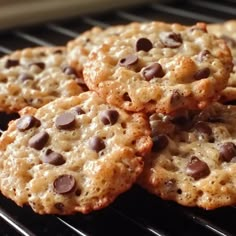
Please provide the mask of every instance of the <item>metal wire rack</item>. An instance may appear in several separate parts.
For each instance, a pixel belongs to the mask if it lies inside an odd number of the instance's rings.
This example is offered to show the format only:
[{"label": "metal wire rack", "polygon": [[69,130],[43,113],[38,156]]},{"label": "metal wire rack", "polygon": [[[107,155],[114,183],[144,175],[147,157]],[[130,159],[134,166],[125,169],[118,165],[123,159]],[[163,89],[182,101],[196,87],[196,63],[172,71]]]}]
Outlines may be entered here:
[{"label": "metal wire rack", "polygon": [[[147,193],[136,185],[131,190],[121,196],[110,206],[105,209],[86,215],[78,214],[71,216],[65,216],[61,217],[53,216],[41,216],[34,213],[27,207],[21,208],[16,206],[12,201],[0,196],[0,235],[23,235],[27,236],[42,235],[50,235],[60,236],[64,235],[97,236],[112,236],[129,235],[144,236],[148,235],[169,236],[178,235],[185,236],[195,236],[204,235],[211,236],[215,235],[224,236],[231,236],[236,235],[235,219],[236,215],[236,211],[235,207],[227,207],[211,211],[207,211],[196,208],[188,208],[180,206],[172,202],[164,201],[154,196]],[[197,21],[214,22],[219,22],[229,19],[236,18],[236,0],[224,0],[219,3],[213,0],[208,1],[204,0],[190,1],[178,1],[167,3],[155,3],[129,8],[116,10],[97,15],[89,15],[79,17],[65,21],[47,23],[47,24],[1,32],[0,43],[0,56],[17,49],[36,46],[63,45],[69,40],[75,37],[80,33],[94,26],[106,27],[112,25],[128,23],[132,21],[140,21],[159,20],[169,22],[178,22],[186,24],[192,24]],[[8,121],[17,117],[17,115],[10,115],[0,114],[1,123],[0,128],[2,130],[6,129]]]}]

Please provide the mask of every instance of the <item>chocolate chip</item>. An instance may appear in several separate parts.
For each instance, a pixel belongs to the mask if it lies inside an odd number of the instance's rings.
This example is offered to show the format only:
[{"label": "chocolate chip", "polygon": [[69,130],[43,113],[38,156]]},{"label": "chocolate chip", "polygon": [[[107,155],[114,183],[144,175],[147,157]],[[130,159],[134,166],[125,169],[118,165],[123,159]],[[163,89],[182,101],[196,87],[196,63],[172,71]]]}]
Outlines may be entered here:
[{"label": "chocolate chip", "polygon": [[209,142],[211,143],[215,142],[215,137],[214,139],[213,133],[211,128],[206,122],[200,121],[198,122],[194,125],[194,127],[195,129],[199,135],[198,138],[200,140],[206,140],[204,141]]},{"label": "chocolate chip", "polygon": [[65,160],[63,156],[59,153],[52,151],[54,150],[48,149],[47,150],[44,155],[42,160],[43,160],[44,163],[47,163],[58,166],[59,165],[61,165],[65,163]]},{"label": "chocolate chip", "polygon": [[26,115],[22,117],[18,120],[16,125],[18,130],[23,131],[25,131],[33,127],[37,127],[40,126],[41,122],[33,116],[29,115]]},{"label": "chocolate chip", "polygon": [[81,87],[83,91],[88,91],[89,90],[85,82],[84,83],[84,79],[79,77],[76,77],[75,80],[76,83]]},{"label": "chocolate chip", "polygon": [[56,54],[62,54],[64,52],[60,49],[55,50],[53,53]]},{"label": "chocolate chip", "polygon": [[145,38],[140,38],[136,41],[135,48],[137,52],[139,51],[143,51],[147,52],[151,49],[153,48],[153,44],[152,43],[149,39]]},{"label": "chocolate chip", "polygon": [[212,136],[212,130],[210,126],[205,122],[201,121],[198,122],[194,125],[196,126],[194,126],[197,131],[201,133],[205,133],[205,134],[210,136],[211,134]]},{"label": "chocolate chip", "polygon": [[206,50],[201,51],[198,55],[198,56],[197,60],[201,62],[205,60],[204,59],[208,57],[208,55],[212,54],[209,52],[211,51],[204,49]]},{"label": "chocolate chip", "polygon": [[37,55],[40,57],[45,57],[46,56],[46,52],[41,51],[41,53],[40,51]]},{"label": "chocolate chip", "polygon": [[73,75],[77,76],[76,70],[73,68],[69,66],[67,66],[63,68],[63,72],[68,75]]},{"label": "chocolate chip", "polygon": [[128,92],[124,93],[122,97],[124,101],[132,102],[131,101],[131,99],[128,93],[126,93]]},{"label": "chocolate chip", "polygon": [[138,57],[136,55],[130,54],[132,55],[129,55],[125,57],[120,59],[119,64],[121,66],[127,67],[135,64],[138,62]]},{"label": "chocolate chip", "polygon": [[210,73],[210,69],[207,67],[202,69],[201,69],[195,73],[193,77],[194,77],[195,80],[198,80],[203,79],[209,77]]},{"label": "chocolate chip", "polygon": [[89,147],[93,150],[97,152],[98,152],[103,149],[105,148],[105,144],[103,140],[99,137],[96,136],[92,138],[89,140]]},{"label": "chocolate chip", "polygon": [[55,179],[53,184],[54,190],[56,193],[60,194],[64,194],[69,193],[74,190],[76,182],[75,178],[71,175],[65,175],[67,174],[59,176]]},{"label": "chocolate chip", "polygon": [[161,117],[160,117],[159,113],[154,113],[149,116],[149,121],[153,121],[160,120]]},{"label": "chocolate chip", "polygon": [[187,166],[186,170],[186,174],[192,177],[196,180],[203,178],[209,175],[210,174],[210,170],[207,164],[195,156],[193,156]]},{"label": "chocolate chip", "polygon": [[74,108],[74,109],[78,115],[86,114],[85,113],[85,111],[80,107],[78,106]]},{"label": "chocolate chip", "polygon": [[14,67],[19,65],[19,60],[9,59],[8,59],[5,64],[5,68],[10,69],[8,68]]},{"label": "chocolate chip", "polygon": [[175,191],[179,194],[182,194],[182,190],[181,189],[177,189],[177,191]]},{"label": "chocolate chip", "polygon": [[191,129],[193,125],[193,123],[191,119],[191,118],[188,113],[183,114],[176,116],[175,116],[171,118],[171,122],[177,126],[182,130],[186,130],[187,131]]},{"label": "chocolate chip", "polygon": [[165,47],[172,48],[176,48],[180,47],[182,43],[182,39],[181,35],[173,32],[161,32],[160,35],[160,40]]},{"label": "chocolate chip", "polygon": [[151,136],[153,137],[159,134],[159,129],[160,121],[156,120],[152,120],[154,121],[149,121],[151,129]]},{"label": "chocolate chip", "polygon": [[85,83],[83,78],[77,77],[76,76],[75,80],[78,85],[82,86],[86,86],[86,83]]},{"label": "chocolate chip", "polygon": [[64,113],[57,117],[55,121],[56,127],[59,129],[69,129],[73,127],[74,127],[75,123],[75,117],[73,113],[67,112],[65,113]]},{"label": "chocolate chip", "polygon": [[160,78],[164,76],[164,73],[162,67],[159,63],[153,63],[153,64],[146,67],[142,70],[142,76],[148,81],[149,81],[154,78],[157,77],[155,78]]},{"label": "chocolate chip", "polygon": [[32,80],[35,78],[33,76],[29,74],[24,73],[19,75],[19,80],[23,82],[28,80]]},{"label": "chocolate chip", "polygon": [[169,142],[168,137],[167,139],[166,135],[160,135],[156,136],[152,138],[153,144],[152,151],[154,152],[158,152],[166,148]]},{"label": "chocolate chip", "polygon": [[166,135],[170,134],[174,134],[173,133],[175,129],[175,126],[165,117],[167,116],[162,117],[161,118],[157,112],[149,117],[149,122],[151,130],[151,137],[153,137],[157,136],[161,134],[166,134]]},{"label": "chocolate chip", "polygon": [[76,197],[77,196],[80,196],[82,192],[80,189],[77,189],[75,192]]},{"label": "chocolate chip", "polygon": [[55,208],[61,212],[65,211],[64,210],[64,204],[59,202],[60,203],[56,203],[54,204]]},{"label": "chocolate chip", "polygon": [[220,38],[224,40],[225,40],[228,45],[229,46],[233,48],[236,47],[236,40],[233,39],[233,38],[226,35],[222,35]]},{"label": "chocolate chip", "polygon": [[30,67],[32,66],[36,66],[40,68],[42,70],[46,69],[45,68],[45,63],[41,62],[34,62],[36,63],[32,63],[31,62]]},{"label": "chocolate chip", "polygon": [[176,116],[170,118],[172,123],[174,123],[176,125],[181,126],[185,124],[185,123],[189,121],[189,117],[185,114]]},{"label": "chocolate chip", "polygon": [[118,119],[119,115],[119,113],[115,110],[109,109],[111,110],[107,110],[100,113],[100,118],[104,125],[108,125],[108,124],[112,125],[116,123]]},{"label": "chocolate chip", "polygon": [[40,150],[44,147],[47,142],[49,138],[49,136],[47,132],[43,131],[40,132],[36,134],[32,137],[30,138],[29,142],[29,146],[35,149]]},{"label": "chocolate chip", "polygon": [[219,150],[220,156],[224,161],[229,162],[230,162],[232,158],[236,157],[236,147],[234,143],[230,142],[227,142],[221,145]]}]

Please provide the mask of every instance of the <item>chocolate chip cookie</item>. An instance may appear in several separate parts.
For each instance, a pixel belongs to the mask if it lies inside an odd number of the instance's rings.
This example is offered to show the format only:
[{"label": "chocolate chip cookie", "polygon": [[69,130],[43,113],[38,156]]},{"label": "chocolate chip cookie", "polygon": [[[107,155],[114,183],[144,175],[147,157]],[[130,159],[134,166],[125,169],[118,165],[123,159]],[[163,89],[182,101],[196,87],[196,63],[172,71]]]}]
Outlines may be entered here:
[{"label": "chocolate chip cookie", "polygon": [[205,24],[199,23],[193,26],[189,27],[178,24],[169,24],[157,22],[147,23],[133,23],[124,27],[124,29],[117,36],[113,35],[102,44],[90,52],[87,62],[85,62],[83,71],[84,79],[89,89],[94,90],[107,100],[108,103],[118,106],[130,111],[142,111],[149,112],[174,113],[178,110],[183,108],[188,109],[203,108],[207,104],[218,97],[220,91],[225,88],[232,68],[232,59],[231,54],[225,42],[208,33]]},{"label": "chocolate chip cookie", "polygon": [[224,206],[236,204],[236,190],[235,186],[236,182],[236,130],[235,126],[236,106],[228,106],[220,104],[215,104],[202,111],[188,111],[180,113],[176,117],[165,116],[162,114],[154,114],[149,118],[152,129],[152,133],[153,145],[151,154],[146,157],[144,169],[138,181],[140,185],[150,192],[159,196],[164,199],[175,201],[186,206],[198,206],[207,209],[212,209]]},{"label": "chocolate chip cookie", "polygon": [[222,92],[221,94],[220,101],[225,102],[227,102],[236,100],[236,20],[231,20],[223,23],[213,24],[209,24],[207,27],[209,32],[210,32],[225,40],[231,50],[231,51],[233,58],[234,67],[229,79],[227,86]]},{"label": "chocolate chip cookie", "polygon": [[77,80],[79,79],[75,71],[66,64],[66,51],[64,47],[39,47],[37,48],[29,48],[14,52],[0,59],[0,111],[4,111],[9,113],[18,111],[26,106],[30,106],[38,108],[58,97],[66,97],[76,95],[83,91],[83,86],[80,86]]},{"label": "chocolate chip cookie", "polygon": [[107,104],[94,92],[85,92],[76,97],[60,98],[38,109],[27,107],[20,112],[21,117],[10,123],[8,130],[3,133],[0,139],[0,189],[3,195],[13,200],[19,205],[29,204],[36,213],[43,214],[71,214],[77,212],[86,213],[103,208],[109,204],[120,194],[130,188],[143,168],[143,156],[150,151],[152,144],[148,121],[144,114],[139,113],[131,114],[113,106]]}]

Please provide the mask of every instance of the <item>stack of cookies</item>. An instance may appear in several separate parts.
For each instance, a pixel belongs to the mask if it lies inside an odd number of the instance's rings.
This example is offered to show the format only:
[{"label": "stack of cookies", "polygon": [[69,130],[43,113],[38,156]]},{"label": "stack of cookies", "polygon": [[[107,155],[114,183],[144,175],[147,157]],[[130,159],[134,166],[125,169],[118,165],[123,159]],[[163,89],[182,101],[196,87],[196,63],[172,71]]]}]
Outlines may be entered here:
[{"label": "stack of cookies", "polygon": [[84,33],[68,43],[65,47],[52,47],[30,48],[15,52],[0,59],[0,110],[8,114],[19,113],[20,117],[10,122],[7,130],[2,133],[0,140],[0,190],[2,194],[16,202],[19,206],[28,205],[38,214],[70,214],[78,212],[86,213],[106,207],[135,183],[164,199],[175,201],[186,206],[197,206],[207,209],[236,204],[236,106],[223,104],[230,103],[236,99],[236,80],[232,55],[236,57],[236,21],[230,21],[219,25],[208,25],[201,23],[191,26],[158,22],[134,23],[102,29],[96,27]]}]

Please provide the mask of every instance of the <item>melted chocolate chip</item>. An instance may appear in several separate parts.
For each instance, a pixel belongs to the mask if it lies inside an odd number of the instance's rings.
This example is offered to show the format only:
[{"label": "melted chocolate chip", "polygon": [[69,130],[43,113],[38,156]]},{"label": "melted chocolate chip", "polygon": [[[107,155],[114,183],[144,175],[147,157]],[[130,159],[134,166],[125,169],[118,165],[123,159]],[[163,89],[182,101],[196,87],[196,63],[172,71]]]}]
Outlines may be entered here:
[{"label": "melted chocolate chip", "polygon": [[62,54],[64,52],[60,49],[55,50],[53,53],[56,54]]},{"label": "melted chocolate chip", "polygon": [[65,160],[63,156],[59,153],[52,151],[54,150],[48,149],[45,153],[43,157],[43,162],[46,163],[47,163],[58,166],[59,165],[61,165],[65,163]]},{"label": "melted chocolate chip", "polygon": [[82,192],[80,189],[77,189],[75,192],[76,197],[77,196],[80,196]]},{"label": "melted chocolate chip", "polygon": [[236,147],[234,143],[231,142],[227,142],[225,143],[220,146],[220,151],[219,149],[220,156],[224,161],[229,162],[230,162],[232,158],[236,157]]},{"label": "melted chocolate chip", "polygon": [[29,146],[37,150],[41,150],[46,144],[49,138],[49,136],[47,132],[43,131],[40,132],[36,134],[32,137],[30,139],[28,145],[29,143]]},{"label": "melted chocolate chip", "polygon": [[45,57],[46,56],[46,52],[41,52],[37,54],[37,55],[41,57]]},{"label": "melted chocolate chip", "polygon": [[182,130],[186,130],[186,131],[191,129],[193,125],[193,120],[192,122],[191,118],[188,113],[184,113],[186,114],[180,114],[182,115],[175,116],[171,118],[171,122],[177,126]]},{"label": "melted chocolate chip", "polygon": [[139,51],[143,51],[147,52],[151,49],[153,48],[153,44],[152,43],[149,39],[145,38],[139,38],[136,42],[135,48],[137,52]]},{"label": "melted chocolate chip", "polygon": [[119,113],[115,110],[109,109],[111,110],[107,110],[100,113],[100,118],[104,125],[108,125],[108,124],[112,125],[116,123],[118,119],[119,115]]},{"label": "melted chocolate chip", "polygon": [[163,32],[161,33],[160,34],[160,40],[165,47],[172,48],[177,48],[181,46],[182,44],[182,39],[181,35],[173,32]]},{"label": "melted chocolate chip", "polygon": [[65,175],[67,174],[63,175],[62,175],[56,178],[53,184],[54,188],[54,191],[59,194],[64,194],[69,193],[74,190],[76,182],[75,178],[71,175]]},{"label": "melted chocolate chip", "polygon": [[165,115],[166,116],[161,116],[157,113],[155,113],[150,116],[149,117],[149,122],[151,130],[151,137],[153,137],[157,136],[161,134],[163,135],[163,134],[167,135],[169,134],[173,134],[174,130],[175,130],[175,126],[171,123],[169,117]]},{"label": "melted chocolate chip", "polygon": [[132,55],[129,55],[125,57],[120,59],[119,64],[121,66],[127,67],[135,64],[138,62],[138,57],[136,55],[130,54]]},{"label": "melted chocolate chip", "polygon": [[24,73],[19,75],[19,80],[23,82],[28,80],[32,80],[35,78],[33,76],[29,74]]},{"label": "melted chocolate chip", "polygon": [[189,121],[189,118],[187,114],[185,114],[176,116],[170,118],[171,122],[175,124],[176,125],[181,126],[185,124],[185,123]]},{"label": "melted chocolate chip", "polygon": [[162,67],[159,63],[153,63],[153,64],[148,66],[144,68],[142,72],[142,76],[148,81],[149,81],[154,78],[157,77],[155,78],[160,78],[164,76],[164,73]]},{"label": "melted chocolate chip", "polygon": [[19,60],[9,59],[8,59],[5,64],[5,68],[10,69],[8,68],[14,67],[19,65]]},{"label": "melted chocolate chip", "polygon": [[212,130],[210,126],[205,122],[200,121],[195,124],[195,128],[198,132],[202,133],[206,133],[205,134],[210,136],[211,134],[212,136]]},{"label": "melted chocolate chip", "polygon": [[131,99],[128,93],[127,92],[122,95],[124,96],[122,96],[124,101],[132,102],[131,101]]},{"label": "melted chocolate chip", "polygon": [[29,115],[26,115],[22,117],[18,120],[16,125],[18,130],[23,131],[25,131],[33,127],[37,127],[40,126],[41,122],[33,116]]},{"label": "melted chocolate chip", "polygon": [[56,209],[60,211],[61,212],[65,211],[64,210],[64,204],[62,203],[55,203],[54,205]]},{"label": "melted chocolate chip", "polygon": [[192,177],[196,180],[203,178],[209,175],[210,174],[210,170],[207,164],[195,156],[193,156],[187,166],[186,170],[186,174]]},{"label": "melted chocolate chip", "polygon": [[79,77],[76,77],[75,80],[76,83],[81,87],[83,91],[88,91],[89,90],[85,82],[84,83],[84,79]]},{"label": "melted chocolate chip", "polygon": [[210,69],[206,67],[206,68],[201,69],[194,74],[194,76],[193,76],[195,80],[198,80],[203,79],[209,77],[210,73]]},{"label": "melted chocolate chip", "polygon": [[78,107],[74,107],[76,108],[74,109],[78,115],[86,114],[85,113],[85,112],[81,107],[77,106]]},{"label": "melted chocolate chip", "polygon": [[69,129],[74,127],[75,123],[75,117],[73,113],[67,112],[65,113],[64,113],[57,117],[55,121],[55,124],[58,129]]},{"label": "melted chocolate chip", "polygon": [[168,137],[167,139],[166,135],[159,135],[152,138],[153,141],[153,145],[152,150],[154,152],[158,152],[166,148],[169,142]]},{"label": "melted chocolate chip", "polygon": [[96,136],[92,138],[89,140],[89,147],[93,150],[97,152],[98,152],[103,149],[105,148],[105,144],[103,140],[99,137]]},{"label": "melted chocolate chip", "polygon": [[36,63],[31,63],[30,66],[36,66],[40,68],[42,70],[46,69],[45,68],[45,63],[41,62],[34,62]]},{"label": "melted chocolate chip", "polygon": [[149,122],[150,123],[151,131],[151,136],[153,137],[159,134],[159,129],[160,121],[154,120]]},{"label": "melted chocolate chip", "polygon": [[67,66],[63,68],[63,72],[68,75],[73,75],[77,76],[76,70],[73,68],[69,66]]},{"label": "melted chocolate chip", "polygon": [[75,80],[78,85],[82,86],[86,86],[86,85],[83,78],[81,77],[76,77]]}]

